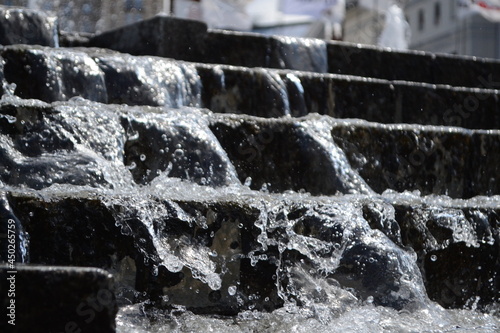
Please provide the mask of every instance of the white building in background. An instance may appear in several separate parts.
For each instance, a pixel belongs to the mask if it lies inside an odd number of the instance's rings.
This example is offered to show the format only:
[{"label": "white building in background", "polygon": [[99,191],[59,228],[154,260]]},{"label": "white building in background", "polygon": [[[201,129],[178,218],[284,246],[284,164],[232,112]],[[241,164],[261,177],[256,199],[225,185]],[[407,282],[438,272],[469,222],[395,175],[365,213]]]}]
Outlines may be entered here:
[{"label": "white building in background", "polygon": [[[461,0],[409,0],[398,2],[404,10],[405,16],[410,26],[411,36],[409,47],[411,49],[442,53],[447,53],[500,59],[500,24],[489,21],[478,13],[467,9],[460,5]],[[360,3],[370,1],[374,3],[387,0],[356,0],[348,2],[347,14],[344,26],[344,41],[376,45],[385,23],[385,12],[370,10],[360,5]]]},{"label": "white building in background", "polygon": [[459,1],[455,0],[439,1],[435,0],[417,1],[413,0],[408,3],[405,8],[405,12],[409,20],[412,31],[412,35],[411,48],[420,50],[458,54],[492,58],[500,58],[500,23],[489,21],[477,12],[468,11],[459,5]]}]

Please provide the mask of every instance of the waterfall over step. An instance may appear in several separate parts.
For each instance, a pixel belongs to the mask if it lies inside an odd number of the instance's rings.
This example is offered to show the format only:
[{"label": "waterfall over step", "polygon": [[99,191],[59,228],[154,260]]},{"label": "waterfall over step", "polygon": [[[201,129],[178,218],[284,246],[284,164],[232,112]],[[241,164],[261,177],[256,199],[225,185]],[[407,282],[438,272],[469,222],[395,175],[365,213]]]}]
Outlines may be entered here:
[{"label": "waterfall over step", "polygon": [[[500,327],[500,142],[499,61],[389,50],[345,43],[210,30],[203,23],[162,16],[93,36],[56,32],[53,19],[35,11],[0,8],[0,26],[18,39],[1,38],[0,163],[0,287],[3,316],[0,331],[164,332],[213,331],[383,332],[448,331],[496,332]],[[41,33],[26,36],[26,20]]]}]

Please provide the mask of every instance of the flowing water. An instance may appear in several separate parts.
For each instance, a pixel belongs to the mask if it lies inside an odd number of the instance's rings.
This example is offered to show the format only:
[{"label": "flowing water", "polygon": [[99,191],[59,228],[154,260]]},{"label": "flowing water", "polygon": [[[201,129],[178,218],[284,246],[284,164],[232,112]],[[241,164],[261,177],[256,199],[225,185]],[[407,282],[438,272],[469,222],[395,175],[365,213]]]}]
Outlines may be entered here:
[{"label": "flowing water", "polygon": [[[425,200],[431,204],[444,205],[451,200],[446,197],[422,197],[417,193],[396,194],[392,192],[373,194],[362,180],[350,175],[352,171],[330,136],[331,127],[329,118],[310,117],[304,124],[296,123],[330,153],[329,160],[337,169],[343,184],[351,184],[345,195],[330,197],[287,191],[281,194],[249,189],[252,179],[241,185],[233,165],[218,141],[208,129],[212,113],[197,108],[171,109],[106,105],[79,99],[52,105],[5,96],[1,105],[17,105],[18,114],[6,118],[9,123],[26,130],[30,127],[39,129],[37,133],[14,142],[2,134],[2,155],[16,164],[3,171],[4,191],[35,193],[46,202],[61,197],[98,197],[112,212],[122,234],[134,236],[134,248],[144,254],[144,259],[156,275],[162,266],[172,273],[189,271],[193,278],[181,288],[186,288],[179,298],[174,288],[161,296],[168,307],[159,308],[140,295],[126,279],[133,279],[123,263],[113,265],[119,285],[118,299],[121,305],[117,319],[117,332],[280,332],[284,331],[309,332],[313,330],[324,332],[494,332],[500,327],[500,320],[496,315],[476,311],[474,301],[465,309],[447,310],[428,299],[413,250],[397,246],[383,233],[370,227],[363,215],[361,201],[388,202],[397,198],[409,201]],[[257,213],[253,224],[258,233],[250,251],[226,250],[227,237],[241,237],[234,234],[248,226],[238,225],[235,229],[210,231],[211,245],[187,235],[178,237],[162,229],[159,223],[173,219],[201,230],[211,230],[214,217],[186,210],[179,204],[186,201],[229,204],[254,209]],[[272,261],[274,269],[271,279],[274,292],[264,296],[245,292],[243,278],[233,276],[242,258],[248,258],[253,266]],[[386,274],[376,270],[383,269],[394,272],[382,277],[372,277],[382,285],[370,289],[347,275],[336,275],[346,253],[360,245],[373,248],[354,262],[371,274]],[[237,312],[233,315],[196,313],[191,310],[206,301],[195,297],[216,291]],[[133,235],[137,229],[129,221],[137,218],[147,231],[147,236]],[[152,140],[158,146],[146,145],[150,149],[133,148],[137,142]],[[394,219],[394,210],[388,205],[381,220]],[[389,293],[376,291],[385,284],[399,286]],[[27,154],[24,148],[28,142],[41,150]],[[39,122],[29,109],[38,109],[45,119]],[[273,307],[264,305],[274,296]],[[499,200],[491,196],[491,206]],[[154,168],[146,163],[155,159]],[[290,257],[292,252],[303,259]],[[386,260],[383,267],[375,263]],[[471,230],[464,230],[465,238]]]},{"label": "flowing water", "polygon": [[[361,165],[367,158],[334,140],[333,129],[344,126],[351,133],[363,123],[314,114],[292,119],[318,109],[318,103],[305,96],[302,78],[328,79],[327,75],[187,63],[152,57],[137,57],[94,49],[67,50],[32,47],[6,48],[1,51],[5,61],[6,92],[0,103],[0,149],[2,190],[6,193],[4,208],[10,211],[9,200],[26,204],[16,206],[19,214],[19,262],[100,265],[114,274],[117,285],[116,296],[120,307],[116,321],[119,332],[499,332],[498,283],[498,267],[462,266],[463,271],[476,269],[487,271],[474,281],[460,281],[467,273],[457,276],[456,286],[436,291],[449,281],[441,268],[454,258],[453,246],[473,253],[468,260],[491,263],[498,254],[498,226],[494,225],[500,197],[494,195],[463,200],[436,194],[421,195],[419,191],[374,191],[353,165],[353,155]],[[70,224],[65,215],[83,219],[92,231],[111,220],[101,236],[114,252],[103,246],[90,255],[79,257],[79,242],[68,240],[69,258],[47,258],[29,248],[37,242],[36,225],[42,218]],[[37,71],[22,62],[31,60],[46,67],[42,81],[45,91],[31,89],[13,74],[19,52],[25,55],[18,70]],[[470,132],[434,126],[431,131],[473,136]],[[325,49],[324,42],[310,45],[315,53]],[[69,240],[78,233],[66,224]],[[464,301],[455,289],[463,285]],[[499,133],[472,133],[493,137]],[[437,302],[456,308],[447,310]],[[405,129],[394,125],[390,131]]]}]

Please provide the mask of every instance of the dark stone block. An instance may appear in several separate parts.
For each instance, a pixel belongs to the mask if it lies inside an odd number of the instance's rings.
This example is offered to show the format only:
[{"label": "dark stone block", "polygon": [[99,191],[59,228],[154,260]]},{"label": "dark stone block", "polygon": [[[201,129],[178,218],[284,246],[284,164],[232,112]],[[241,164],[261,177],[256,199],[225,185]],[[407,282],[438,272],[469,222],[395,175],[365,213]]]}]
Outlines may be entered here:
[{"label": "dark stone block", "polygon": [[498,242],[495,246],[484,244],[477,248],[464,243],[454,243],[443,249],[431,251],[422,256],[423,263],[422,269],[425,274],[426,288],[430,298],[447,308],[471,308],[476,307],[481,309],[500,300],[500,279],[498,275],[500,264],[498,252],[499,248]]},{"label": "dark stone block", "polygon": [[0,261],[12,265],[16,262],[22,263],[29,262],[29,239],[28,235],[25,231],[23,226],[17,217],[13,212],[5,192],[0,192],[0,218],[2,222],[0,225]]},{"label": "dark stone block", "polygon": [[[138,199],[133,196],[116,196],[103,202],[89,194],[70,195],[59,193],[44,198],[18,193],[9,193],[12,209],[30,235],[30,256],[33,263],[79,265],[84,262],[106,269],[114,273],[117,286],[117,302],[126,304],[128,295],[135,295],[130,301],[136,302],[145,297],[158,307],[165,308],[175,305],[183,305],[197,313],[234,314],[247,309],[272,310],[283,305],[284,298],[295,297],[301,300],[302,295],[281,291],[291,290],[307,276],[300,272],[302,265],[310,275],[317,271],[319,275],[336,278],[343,287],[355,288],[355,294],[364,299],[372,296],[376,304],[402,308],[421,305],[425,298],[418,270],[408,253],[393,243],[379,231],[373,231],[364,219],[357,199],[332,199],[282,202],[280,198],[271,199],[273,209],[269,210],[258,202],[246,204],[241,201],[213,198],[212,202],[192,200],[173,200],[154,197]],[[326,265],[334,258],[340,258],[340,267]],[[145,220],[144,213],[151,215]]]},{"label": "dark stone block", "polygon": [[396,108],[393,118],[392,123],[403,122],[401,123],[463,127],[470,129],[496,129],[500,128],[500,105],[498,92],[494,90],[485,90],[465,88],[456,88],[445,86],[438,86],[424,85],[409,83],[402,83],[397,85],[393,84],[394,90]]},{"label": "dark stone block", "polygon": [[114,104],[162,106],[174,108],[185,106],[200,106],[200,97],[202,90],[200,79],[193,64],[178,62],[167,59],[155,57],[140,57],[108,52],[100,50],[88,51],[104,73],[107,95],[107,103]]},{"label": "dark stone block", "polygon": [[[1,137],[9,143],[0,150],[0,178],[6,184],[14,186],[26,186],[37,189],[45,188],[55,183],[64,184],[99,186],[113,186],[103,174],[102,169],[108,160],[121,158],[121,148],[118,142],[123,142],[125,134],[117,115],[105,110],[99,110],[103,105],[97,104],[90,108],[81,104],[53,106],[37,101],[29,101],[13,98],[3,100],[0,104],[0,129]],[[97,121],[106,123],[101,127],[96,126]],[[82,147],[79,143],[92,150],[92,153]],[[103,130],[107,139],[103,140],[102,136]],[[98,118],[89,118],[90,113]],[[84,110],[88,112],[78,112]]]},{"label": "dark stone block", "polygon": [[326,73],[328,69],[327,51],[326,44],[323,40],[317,39],[296,38],[281,36],[273,36],[271,39],[271,53],[269,59],[269,65],[268,67],[322,73]]},{"label": "dark stone block", "polygon": [[[110,274],[97,268],[88,268],[30,265],[16,265],[15,269],[2,265],[0,269],[2,319],[0,323],[0,329],[4,332],[66,332],[71,331],[109,333],[115,332],[115,316],[118,310],[115,299],[113,281]],[[7,291],[15,289],[15,297],[9,297]],[[15,305],[15,310],[8,309],[11,304]],[[16,315],[8,317],[11,313]],[[10,324],[15,322],[15,326]]]},{"label": "dark stone block", "polygon": [[279,74],[265,69],[254,69],[252,70],[240,68],[228,67],[221,68],[217,67],[199,65],[197,68],[203,86],[202,97],[203,106],[217,113],[240,113],[269,118],[283,116],[291,113],[290,106],[288,99],[287,86]]},{"label": "dark stone block", "polygon": [[322,128],[330,125],[320,120],[298,121],[290,118],[267,120],[248,117],[243,121],[241,117],[220,116],[214,119],[211,128],[236,168],[239,178],[244,183],[248,177],[251,182],[250,188],[258,190],[262,188],[272,192],[282,192],[288,190],[311,192],[312,195],[346,193],[370,193],[370,189],[358,175],[351,170],[344,155],[332,141],[328,141],[313,129],[317,127]]},{"label": "dark stone block", "polygon": [[56,18],[46,16],[39,11],[30,10],[25,8],[15,8],[0,6],[0,45],[27,44],[38,45],[54,47],[58,46],[58,28]]},{"label": "dark stone block", "polygon": [[15,95],[25,99],[37,99],[48,102],[59,101],[65,101],[76,96],[99,102],[106,102],[107,98],[104,75],[95,62],[86,53],[61,49],[20,46],[12,46],[2,49],[1,54],[5,61],[4,69],[5,81],[16,84]]},{"label": "dark stone block", "polygon": [[256,34],[243,33],[239,32],[223,31],[211,30],[206,36],[206,46],[203,52],[203,57],[199,60],[200,62],[232,65],[236,66],[253,67],[266,67],[270,60],[271,38]]},{"label": "dark stone block", "polygon": [[[163,172],[169,177],[174,177],[191,181],[201,185],[222,186],[239,183],[233,166],[222,148],[208,128],[208,119],[204,122],[199,120],[208,115],[187,109],[155,117],[151,114],[146,113],[142,115],[137,114],[122,119],[122,125],[130,136],[124,146],[124,164],[129,166],[135,181],[139,184],[148,184],[157,177],[166,177],[160,176]],[[190,118],[192,122],[186,122]]]},{"label": "dark stone block", "polygon": [[473,129],[487,128],[492,129],[500,128],[500,108],[498,90],[459,88],[407,82],[392,82],[384,80],[341,76],[337,75],[302,72],[291,72],[278,70],[237,68],[226,66],[197,65],[197,69],[203,88],[201,92],[202,105],[217,113],[241,113],[269,118],[285,115],[302,116],[312,112],[339,118],[361,118],[372,122],[391,123],[411,123],[429,125],[458,126]]},{"label": "dark stone block", "polygon": [[90,39],[89,46],[108,48],[122,52],[137,55],[153,55],[191,61],[199,61],[204,45],[203,41],[208,27],[202,22],[181,19],[165,16],[158,15],[150,19],[99,34]]},{"label": "dark stone block", "polygon": [[227,31],[213,31],[208,32],[202,61],[208,63],[226,64],[235,66],[254,67],[262,67],[282,69],[288,69],[317,72],[323,73],[327,71],[326,45],[324,41],[313,39],[308,39],[279,36],[273,36],[269,37],[264,35]]},{"label": "dark stone block", "polygon": [[498,303],[500,290],[500,278],[498,274],[500,266],[499,250],[500,246],[500,239],[497,231],[499,223],[499,216],[498,205],[489,203],[488,200],[454,201],[444,197],[440,201],[441,206],[437,206],[428,199],[415,198],[407,200],[392,197],[396,215],[396,219],[401,229],[402,240],[405,245],[413,248],[416,252],[418,257],[417,262],[420,268],[429,297],[443,306],[449,308],[475,308],[485,310],[492,304]]},{"label": "dark stone block", "polygon": [[[498,172],[497,156],[485,153],[490,146],[498,144],[499,137],[497,132],[473,131],[458,128],[436,127],[424,127],[412,125],[385,125],[354,121],[337,122],[332,131],[333,138],[346,154],[351,165],[375,192],[381,193],[387,189],[392,189],[397,191],[418,190],[423,194],[444,194],[456,198],[468,198],[473,196],[499,194],[499,186],[495,176]],[[479,166],[481,173],[478,173],[478,161],[484,161]]]},{"label": "dark stone block", "polygon": [[353,75],[362,77],[377,78],[389,80],[406,81],[448,85],[460,87],[473,87],[487,89],[498,89],[500,85],[500,79],[499,72],[500,64],[498,60],[440,54],[434,54],[417,51],[392,51],[372,46],[339,42],[328,42],[327,47],[329,73]]}]

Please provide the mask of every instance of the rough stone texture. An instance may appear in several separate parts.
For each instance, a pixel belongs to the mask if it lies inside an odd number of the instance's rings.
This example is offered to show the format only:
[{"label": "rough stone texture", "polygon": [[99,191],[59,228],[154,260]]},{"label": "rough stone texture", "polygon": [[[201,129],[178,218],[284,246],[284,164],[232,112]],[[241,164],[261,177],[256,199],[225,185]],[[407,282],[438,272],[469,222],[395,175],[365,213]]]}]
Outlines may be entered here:
[{"label": "rough stone texture", "polygon": [[[109,160],[122,158],[122,147],[118,144],[124,141],[125,134],[117,115],[98,108],[88,109],[82,104],[79,111],[87,110],[88,112],[76,113],[74,108],[65,108],[64,104],[59,108],[37,101],[28,101],[12,98],[3,100],[0,104],[0,139],[0,157],[0,179],[5,184],[13,186],[27,186],[34,189],[39,189],[47,187],[53,184],[66,184],[100,186],[111,186],[112,181],[103,173]],[[94,118],[89,117],[93,113]]]},{"label": "rough stone texture", "polygon": [[289,105],[287,95],[286,85],[278,73],[273,72],[263,69],[258,69],[250,70],[242,68],[236,68],[204,66],[199,66],[197,70],[200,76],[203,88],[201,96],[204,106],[217,113],[240,113],[263,117],[279,117],[290,113]]},{"label": "rough stone texture", "polygon": [[[491,195],[500,193],[500,185],[496,177],[499,171],[498,155],[488,153],[493,146],[498,146],[500,140],[499,131],[474,131],[457,128],[405,125],[381,125],[357,121],[359,122],[337,122],[332,131],[333,138],[346,154],[351,165],[374,191],[380,193],[389,188],[397,191],[418,190],[423,194],[444,194],[457,198],[468,198],[479,195]],[[481,170],[476,170],[479,164]]]},{"label": "rough stone texture", "polygon": [[141,57],[112,53],[101,50],[95,50],[89,52],[103,72],[108,98],[106,102],[116,104],[164,106],[175,108],[186,106],[200,106],[201,83],[194,64],[175,62],[165,58],[151,57]]},{"label": "rough stone texture", "polygon": [[375,79],[301,73],[295,74],[301,85],[304,106],[307,113],[316,112],[338,118],[358,118],[367,120],[372,122],[456,126],[473,129],[500,129],[500,106],[498,96],[498,91],[449,87],[407,82],[393,82]]},{"label": "rough stone texture", "polygon": [[58,32],[57,21],[55,17],[49,17],[38,11],[29,10],[25,8],[15,8],[0,6],[0,45],[27,44],[49,46],[54,47],[58,46]]},{"label": "rough stone texture", "polygon": [[220,186],[239,183],[234,169],[226,154],[208,127],[208,113],[191,109],[165,111],[146,107],[137,108],[78,101],[50,105],[39,102],[11,99],[0,104],[0,157],[0,178],[5,184],[40,189],[56,184],[88,185],[94,187],[109,187],[128,186],[134,183],[147,184],[164,172],[163,177],[175,177],[192,181],[202,185]]},{"label": "rough stone texture", "polygon": [[191,61],[195,61],[199,60],[204,46],[203,40],[207,31],[207,26],[202,22],[186,20],[170,17],[158,15],[150,19],[146,20],[120,28],[102,33],[90,39],[89,46],[98,47],[104,47],[126,53],[137,55],[153,55]]},{"label": "rough stone texture", "polygon": [[92,59],[86,53],[61,49],[21,46],[12,46],[1,49],[1,55],[5,61],[4,70],[5,81],[16,85],[14,94],[25,99],[37,99],[48,102],[68,100],[76,95],[93,101],[106,102],[107,96],[103,73]]},{"label": "rough stone texture", "polygon": [[208,128],[208,121],[199,121],[208,117],[200,112],[196,113],[192,110],[186,110],[170,116],[162,115],[153,118],[146,115],[137,114],[132,117],[122,118],[122,125],[130,136],[124,146],[124,164],[130,166],[132,175],[138,184],[148,184],[163,173],[170,177],[174,177],[191,181],[201,185],[222,186],[239,183],[233,166],[227,157],[226,153]]},{"label": "rough stone texture", "polygon": [[[173,304],[184,305],[197,312],[236,313],[238,309],[236,298],[226,293],[230,285],[241,284],[242,293],[246,295],[246,305],[259,302],[261,307],[265,297],[272,297],[268,307],[274,308],[281,302],[276,295],[276,290],[263,284],[253,285],[239,280],[251,278],[245,273],[256,274],[260,269],[247,263],[248,259],[233,261],[229,259],[245,251],[246,255],[254,247],[257,230],[253,225],[257,213],[253,208],[222,202],[208,205],[194,202],[176,203],[171,201],[143,199],[142,205],[149,204],[151,209],[164,210],[165,215],[158,216],[149,222],[154,225],[155,233],[151,234],[141,219],[142,207],[136,205],[133,197],[111,199],[107,205],[94,198],[84,197],[69,198],[55,196],[46,201],[15,195],[10,198],[16,211],[32,236],[29,252],[34,251],[30,262],[48,265],[90,265],[107,269],[114,272],[117,282],[119,303],[143,301],[144,295],[131,293],[130,289],[145,292],[145,296],[162,306]],[[208,260],[207,250],[214,251],[219,255],[214,260],[218,273],[224,266],[229,270],[222,281],[222,289],[213,290],[198,279],[193,278],[193,272],[203,272],[203,267],[196,267],[196,260],[202,258]],[[159,239],[170,244],[172,253],[181,259],[194,265],[191,269],[181,266],[182,270],[170,268],[175,263],[164,262],[160,259],[158,243]],[[257,301],[248,300],[248,295],[265,292]],[[161,295],[168,295],[169,302],[163,301]],[[189,258],[192,251],[198,258]],[[273,284],[273,279],[267,282]]]},{"label": "rough stone texture", "polygon": [[[17,265],[15,268],[16,274],[8,267],[3,264],[0,268],[0,282],[2,293],[0,300],[2,311],[2,318],[0,322],[0,329],[4,332],[64,332],[71,331],[105,333],[115,332],[115,316],[117,312],[112,276],[103,270],[92,268],[27,265]],[[11,299],[15,299],[15,326],[9,325],[6,321],[11,319],[5,313]],[[4,291],[9,290],[11,286],[9,278],[15,277],[15,298],[8,298]]]},{"label": "rough stone texture", "polygon": [[282,69],[290,69],[323,73],[327,71],[326,45],[323,41],[314,39],[305,39],[280,36],[271,36],[267,37],[262,35],[227,31],[209,31],[206,37],[206,46],[204,50],[203,57],[199,62],[223,64],[248,67],[264,67]]},{"label": "rough stone texture", "polygon": [[218,66],[196,65],[203,88],[201,92],[203,106],[220,113],[241,113],[269,118],[285,115],[302,116],[311,113],[317,113],[339,118],[359,118],[374,122],[389,123],[412,123],[430,125],[457,126],[473,129],[500,129],[500,104],[497,91],[431,85],[418,83],[394,82],[376,79],[349,77],[327,74],[261,69],[236,68],[228,66]]},{"label": "rough stone texture", "polygon": [[391,123],[416,123],[430,125],[458,126],[474,129],[500,129],[500,103],[497,90],[458,88],[417,83],[399,82],[324,74],[278,70],[186,63],[155,57],[137,57],[98,49],[58,50],[47,48],[29,48],[24,45],[4,49],[2,53],[5,60],[3,89],[23,98],[37,98],[48,102],[66,100],[74,96],[81,96],[98,102],[134,105],[166,106],[175,108],[185,106],[202,106],[219,113],[241,113],[270,118],[286,115],[301,116],[311,113],[318,113],[340,118],[359,118],[374,122]]},{"label": "rough stone texture", "polygon": [[338,42],[330,42],[327,44],[329,73],[353,75],[365,77],[428,83],[435,84],[444,84],[453,86],[472,87],[491,89],[498,89],[500,85],[500,77],[497,72],[500,65],[498,60],[439,54],[432,54],[419,51],[392,51],[372,46]]},{"label": "rough stone texture", "polygon": [[287,190],[306,191],[316,195],[324,194],[329,195],[341,193],[371,193],[370,189],[356,173],[351,171],[343,152],[338,149],[330,138],[323,138],[322,134],[328,135],[327,128],[319,135],[315,132],[314,128],[328,127],[328,123],[322,123],[321,119],[306,121],[297,121],[287,118],[280,120],[267,120],[249,117],[217,117],[210,127],[228,154],[238,173],[238,176],[242,183],[249,179],[250,187],[257,190],[264,188],[272,192],[282,192]]},{"label": "rough stone texture", "polygon": [[498,303],[500,299],[500,258],[499,211],[497,202],[479,198],[466,202],[453,202],[447,198],[441,198],[439,206],[426,199],[414,198],[407,201],[403,199],[392,196],[396,219],[401,229],[402,240],[405,246],[410,246],[416,251],[418,258],[417,262],[421,270],[429,297],[447,308],[477,307],[481,309],[488,309],[489,305]]},{"label": "rough stone texture", "polygon": [[[328,301],[337,296],[410,311],[429,305],[428,296],[446,307],[467,307],[488,310],[499,302],[499,197],[470,197],[499,194],[498,155],[500,118],[496,77],[498,62],[406,52],[388,52],[341,43],[315,41],[215,31],[208,32],[205,24],[163,17],[156,18],[84,40],[65,36],[65,45],[106,46],[124,52],[206,62],[208,55],[215,64],[187,63],[151,56],[138,57],[101,49],[60,49],[20,46],[2,48],[4,97],[0,103],[0,199],[1,233],[8,233],[9,223],[16,226],[16,260],[44,265],[96,266],[112,273],[117,282],[116,302],[120,305],[149,301],[147,305],[164,310],[182,306],[196,313],[234,315],[247,310],[273,311],[291,300],[300,306],[310,304],[312,298]],[[110,280],[106,273],[73,268],[56,274],[49,268],[29,268],[29,281],[48,280],[54,288],[37,288],[30,296],[61,290],[62,311],[47,293],[36,300],[42,305],[25,310],[32,318],[23,322],[48,323],[52,317],[37,320],[40,310],[50,309],[72,320],[75,306]],[[112,319],[116,311],[114,302],[101,313]],[[3,262],[9,260],[2,237],[0,254]],[[423,125],[381,125],[374,122],[418,123]],[[112,321],[106,320],[99,328],[113,330]],[[360,77],[323,73],[328,65],[331,72],[364,76]],[[418,190],[429,197],[395,191]],[[442,84],[467,85],[485,89],[451,87]],[[184,106],[206,107],[217,114]],[[138,106],[101,104],[89,100]],[[315,280],[334,294],[316,287]],[[336,118],[362,118],[372,122]],[[436,196],[443,193],[460,199]]]},{"label": "rough stone texture", "polygon": [[[478,295],[483,309],[496,299],[486,296],[497,291],[497,232],[485,226],[494,223],[497,212],[486,207],[486,218],[480,219],[477,211],[465,212],[471,228],[464,228],[459,219],[439,217],[450,215],[460,217],[454,212],[437,213],[415,203],[396,202],[393,207],[371,195],[363,202],[328,198],[326,203],[291,199],[283,203],[269,203],[270,209],[258,199],[247,204],[237,200],[217,199],[217,191],[206,194],[212,201],[119,195],[109,196],[89,190],[72,195],[78,188],[73,185],[63,191],[49,188],[40,196],[11,191],[5,196],[2,215],[18,221],[20,243],[24,232],[31,237],[27,253],[30,262],[47,265],[90,265],[113,271],[119,284],[118,300],[121,305],[151,298],[157,306],[185,305],[194,312],[232,314],[244,309],[276,309],[284,301],[278,289],[302,288],[300,269],[317,270],[325,258],[338,257],[338,267],[327,274],[346,288],[353,288],[361,299],[373,296],[376,304],[406,309],[424,296],[417,288],[423,284],[416,280],[409,287],[400,276],[419,278],[418,268],[432,298],[445,306],[456,307],[469,304]],[[408,175],[408,166],[401,168],[398,191],[418,188],[431,194],[443,191],[465,198],[475,191],[495,193],[496,155],[486,153],[498,145],[498,132],[412,125],[381,125],[358,121],[338,121],[325,116],[273,119],[236,115],[217,115],[191,110],[166,111],[158,108],[116,106],[83,101],[51,104],[11,98],[4,100],[0,108],[4,161],[2,181],[13,186],[25,185],[41,190],[54,183],[92,186],[101,189],[151,183],[157,195],[173,189],[167,178],[154,177],[154,170],[163,171],[171,166],[170,175],[202,184],[202,177],[211,181],[210,185],[233,184],[248,181],[251,188],[280,193],[303,189],[314,194],[371,193],[364,180],[380,193],[391,186],[384,177],[391,169],[383,163],[393,163],[398,167],[405,156],[410,159],[412,144],[429,154],[428,166],[416,168]],[[439,267],[452,268],[456,266],[436,266],[430,258],[434,254],[442,261],[450,260],[460,266],[455,274],[465,279],[452,279]],[[481,265],[481,281],[470,279],[470,271],[462,269],[471,254]],[[218,169],[202,164],[219,156],[216,162],[228,168],[213,174],[197,174],[199,166],[206,172]],[[126,183],[116,183],[103,171],[114,164]],[[474,167],[467,156],[482,160],[481,174],[469,171]],[[419,259],[417,267],[403,246],[414,247]],[[186,159],[178,162],[174,151],[180,143]],[[75,170],[72,159],[86,157],[88,162]],[[162,159],[154,151],[167,148],[171,154]],[[194,258],[206,258],[202,262],[213,262],[213,268],[202,266]],[[226,178],[233,164],[238,175]],[[346,155],[352,166],[359,169],[361,177],[351,170]],[[301,295],[289,293],[289,297],[301,302]],[[430,182],[429,171],[435,172],[436,183]],[[227,291],[234,285],[238,291],[234,296]],[[426,243],[441,236],[442,243]],[[219,280],[212,274],[222,272],[227,269]],[[341,215],[354,210],[353,218]],[[341,213],[327,211],[333,205]],[[266,224],[261,220],[267,215],[271,216]],[[276,286],[276,274],[283,277]],[[206,152],[220,152],[211,157]],[[218,254],[211,260],[211,250]],[[450,291],[441,292],[446,284]],[[56,160],[62,154],[67,160]],[[263,201],[275,200],[271,195]]]},{"label": "rough stone texture", "polygon": [[[105,47],[123,52],[135,54],[164,56],[182,60],[250,67],[263,67],[333,73],[400,81],[422,82],[434,84],[491,89],[500,89],[500,78],[497,74],[500,62],[490,59],[480,59],[460,57],[449,55],[435,55],[417,51],[397,52],[373,47],[333,41],[326,44],[318,40],[312,40],[273,36],[265,36],[256,34],[214,30],[207,31],[207,27],[200,23],[168,17],[157,17],[96,36],[90,42],[91,46]],[[456,68],[460,68],[459,75]]]},{"label": "rough stone texture", "polygon": [[[118,288],[117,297],[121,304],[142,299],[140,293],[130,300],[131,290],[142,292],[161,307],[177,304],[184,305],[194,312],[232,314],[244,309],[271,310],[283,304],[277,288],[292,288],[298,281],[293,278],[293,272],[302,265],[314,270],[319,269],[338,280],[345,287],[355,288],[361,298],[373,296],[377,304],[395,307],[417,306],[425,301],[417,266],[412,263],[408,254],[379,232],[370,230],[367,222],[357,214],[360,207],[353,201],[332,199],[325,202],[312,200],[283,203],[277,201],[271,210],[253,200],[246,205],[239,201],[212,198],[209,202],[169,200],[157,198],[141,199],[131,196],[108,198],[105,204],[95,197],[81,194],[75,197],[64,194],[52,194],[43,198],[12,192],[9,196],[12,208],[31,236],[30,248],[31,262],[46,265],[94,265],[114,272]],[[199,282],[212,274],[198,261],[206,256],[222,279],[216,287]],[[339,269],[323,265],[331,256],[341,256]],[[169,244],[169,252],[184,265],[177,270],[175,261],[157,246]],[[142,215],[145,209],[153,209],[161,213],[147,222]],[[400,280],[402,274],[408,277],[411,283]],[[231,286],[237,287],[234,295],[228,291]],[[215,253],[210,260],[207,253]],[[363,266],[360,257],[367,262]],[[284,252],[278,244],[286,247]],[[149,223],[154,232],[147,228]],[[276,285],[277,275],[280,283]]]}]

